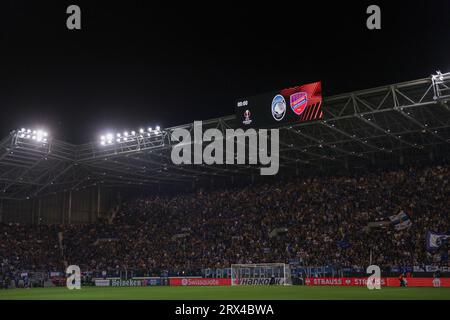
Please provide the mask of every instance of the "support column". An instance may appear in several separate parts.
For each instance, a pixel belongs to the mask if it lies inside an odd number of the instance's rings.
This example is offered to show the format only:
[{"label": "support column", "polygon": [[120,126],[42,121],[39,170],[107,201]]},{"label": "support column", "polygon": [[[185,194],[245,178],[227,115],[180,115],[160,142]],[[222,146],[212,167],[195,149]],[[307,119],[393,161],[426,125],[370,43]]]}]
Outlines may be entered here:
[{"label": "support column", "polygon": [[41,198],[39,198],[38,203],[38,225],[42,224],[41,223]]},{"label": "support column", "polygon": [[[65,211],[66,194],[65,190],[62,194],[62,199],[61,208],[60,212],[62,213],[60,223],[62,223],[64,226],[66,218],[64,217],[66,216]],[[58,203],[58,199],[57,197],[57,201]]]},{"label": "support column", "polygon": [[72,190],[69,191],[69,195],[68,212],[68,224],[71,224],[72,210]]},{"label": "support column", "polygon": [[100,204],[101,198],[100,185],[98,185],[97,192],[97,219],[99,218],[100,214]]},{"label": "support column", "polygon": [[31,212],[31,224],[34,225],[35,223],[35,212],[36,202],[35,198],[32,199]]}]

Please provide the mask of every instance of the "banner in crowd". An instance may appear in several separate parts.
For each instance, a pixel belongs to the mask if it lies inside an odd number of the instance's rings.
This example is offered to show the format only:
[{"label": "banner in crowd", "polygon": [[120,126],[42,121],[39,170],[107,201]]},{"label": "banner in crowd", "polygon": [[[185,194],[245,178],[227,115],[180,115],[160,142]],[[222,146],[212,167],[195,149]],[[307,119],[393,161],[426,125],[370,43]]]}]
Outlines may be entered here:
[{"label": "banner in crowd", "polygon": [[450,272],[450,267],[444,266],[427,265],[425,266],[414,266],[413,271],[416,272],[433,272],[433,273],[439,270],[439,271],[444,272]]},{"label": "banner in crowd", "polygon": [[412,223],[408,215],[402,210],[399,214],[390,216],[389,215],[389,219],[396,230],[402,230],[408,228],[412,225]]},{"label": "banner in crowd", "polygon": [[110,280],[108,279],[95,279],[94,284],[95,282],[95,286],[102,286],[100,287],[110,286]]},{"label": "banner in crowd", "polygon": [[445,243],[450,239],[450,235],[444,234],[435,233],[430,231],[428,231],[426,238],[426,246],[428,251],[433,251],[438,249],[441,245]]},{"label": "banner in crowd", "polygon": [[414,271],[412,266],[393,266],[389,268],[390,272],[395,274],[406,273],[410,273]]}]

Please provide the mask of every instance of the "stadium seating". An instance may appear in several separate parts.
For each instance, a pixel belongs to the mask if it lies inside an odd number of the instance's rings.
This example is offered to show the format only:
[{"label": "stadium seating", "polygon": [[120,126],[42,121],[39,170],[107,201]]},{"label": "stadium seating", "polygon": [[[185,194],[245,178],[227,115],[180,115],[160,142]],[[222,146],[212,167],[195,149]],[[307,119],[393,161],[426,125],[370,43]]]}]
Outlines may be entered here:
[{"label": "stadium seating", "polygon": [[[9,224],[0,224],[0,254],[3,272],[28,270],[63,271],[66,263],[79,265],[82,271],[106,271],[110,274],[124,270],[142,270],[149,275],[158,275],[165,270],[175,273],[198,273],[201,268],[229,267],[233,263],[287,262],[291,259],[297,259],[301,265],[367,266],[371,256],[373,262],[383,267],[434,264],[448,266],[448,246],[434,253],[426,252],[425,237],[428,230],[445,233],[450,231],[450,165],[421,168],[410,167],[398,170],[382,171],[356,176],[321,177],[217,191],[200,191],[194,194],[182,194],[175,196],[150,195],[146,198],[132,199],[123,203],[112,220],[89,225],[50,225],[28,226]],[[368,226],[370,222],[389,221],[388,217],[404,210],[412,222],[408,228],[397,230],[390,225]],[[58,245],[62,234],[62,245]]]}]

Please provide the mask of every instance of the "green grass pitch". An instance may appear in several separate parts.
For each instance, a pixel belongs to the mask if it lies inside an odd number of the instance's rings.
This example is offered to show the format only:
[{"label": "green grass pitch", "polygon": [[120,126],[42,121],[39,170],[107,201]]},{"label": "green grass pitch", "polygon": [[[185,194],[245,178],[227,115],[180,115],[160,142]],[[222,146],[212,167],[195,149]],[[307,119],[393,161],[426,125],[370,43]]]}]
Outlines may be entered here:
[{"label": "green grass pitch", "polygon": [[364,287],[316,287],[294,286],[239,286],[235,287],[84,287],[80,290],[69,290],[65,287],[0,290],[0,300],[10,299],[15,300],[19,299],[50,300],[98,300],[119,299],[140,300],[144,299],[151,300],[239,300],[243,299],[254,300],[313,300],[318,299],[333,300],[337,299],[344,300],[370,300],[437,299],[450,300],[450,288],[383,288],[379,290],[369,290]]}]

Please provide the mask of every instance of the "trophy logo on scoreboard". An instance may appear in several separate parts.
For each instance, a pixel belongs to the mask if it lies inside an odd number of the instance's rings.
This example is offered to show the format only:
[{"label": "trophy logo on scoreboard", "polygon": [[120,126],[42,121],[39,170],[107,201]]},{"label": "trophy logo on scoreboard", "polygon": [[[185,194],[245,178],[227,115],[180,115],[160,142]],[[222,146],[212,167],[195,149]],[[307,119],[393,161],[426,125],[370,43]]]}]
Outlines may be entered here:
[{"label": "trophy logo on scoreboard", "polygon": [[286,113],[286,103],[284,98],[282,95],[278,94],[273,98],[271,107],[272,111],[272,115],[275,120],[279,121],[283,119]]},{"label": "trophy logo on scoreboard", "polygon": [[252,120],[250,119],[251,115],[251,112],[248,110],[247,109],[244,113],[244,119],[243,124],[247,125],[251,124]]},{"label": "trophy logo on scoreboard", "polygon": [[301,115],[304,111],[306,109],[308,100],[306,92],[299,92],[292,94],[290,97],[290,104],[291,108],[296,115]]}]

